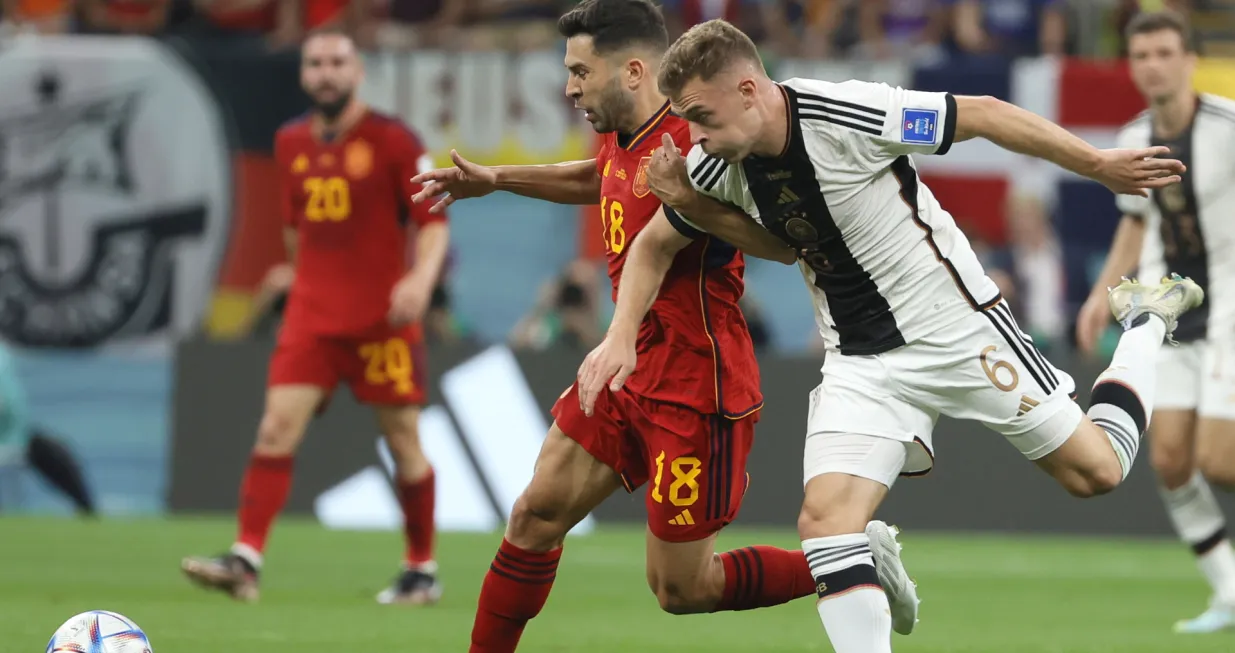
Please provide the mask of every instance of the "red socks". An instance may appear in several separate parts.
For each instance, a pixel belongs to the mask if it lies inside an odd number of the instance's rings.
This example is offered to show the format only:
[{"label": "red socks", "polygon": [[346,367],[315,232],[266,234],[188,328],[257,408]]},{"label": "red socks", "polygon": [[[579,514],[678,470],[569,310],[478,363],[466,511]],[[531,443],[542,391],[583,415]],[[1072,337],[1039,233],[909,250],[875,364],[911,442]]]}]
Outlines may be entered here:
[{"label": "red socks", "polygon": [[253,453],[241,485],[238,514],[239,532],[237,543],[249,547],[259,554],[263,551],[270,530],[275,519],[287,500],[291,485],[294,458],[290,456],[269,456]]},{"label": "red socks", "polygon": [[431,469],[426,476],[413,483],[400,480],[397,485],[397,494],[404,516],[404,527],[406,543],[405,563],[411,568],[433,560],[435,523],[434,519],[435,497],[435,475]]},{"label": "red socks", "polygon": [[719,554],[724,567],[725,587],[722,599],[712,611],[739,611],[779,605],[803,597],[815,594],[815,582],[802,550],[791,551],[765,546],[755,546]]},{"label": "red socks", "polygon": [[555,577],[562,549],[541,553],[525,551],[504,540],[483,582],[473,629],[469,653],[513,653],[528,621],[539,613],[547,599]]}]

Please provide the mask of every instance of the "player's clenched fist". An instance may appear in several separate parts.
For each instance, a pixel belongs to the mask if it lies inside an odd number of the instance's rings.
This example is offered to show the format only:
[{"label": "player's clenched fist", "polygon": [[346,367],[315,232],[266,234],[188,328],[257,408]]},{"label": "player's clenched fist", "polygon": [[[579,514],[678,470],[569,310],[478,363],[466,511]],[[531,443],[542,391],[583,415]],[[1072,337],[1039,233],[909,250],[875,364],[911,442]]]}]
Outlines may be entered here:
[{"label": "player's clenched fist", "polygon": [[422,190],[411,197],[412,201],[418,204],[442,196],[430,209],[430,213],[436,214],[440,213],[457,199],[464,199],[484,196],[495,191],[497,179],[495,171],[488,167],[479,165],[469,161],[452,148],[450,155],[455,167],[438,169],[417,175],[411,179],[412,183],[423,185]]},{"label": "player's clenched fist", "polygon": [[695,196],[695,192],[690,182],[685,158],[669,133],[665,133],[662,138],[662,146],[653,154],[648,176],[649,185],[653,193],[665,204],[671,207],[680,207],[690,202]]},{"label": "player's clenched fist", "polygon": [[579,370],[577,376],[580,407],[587,416],[591,417],[598,396],[607,383],[611,392],[618,392],[635,369],[637,358],[634,339],[609,335],[586,357]]}]

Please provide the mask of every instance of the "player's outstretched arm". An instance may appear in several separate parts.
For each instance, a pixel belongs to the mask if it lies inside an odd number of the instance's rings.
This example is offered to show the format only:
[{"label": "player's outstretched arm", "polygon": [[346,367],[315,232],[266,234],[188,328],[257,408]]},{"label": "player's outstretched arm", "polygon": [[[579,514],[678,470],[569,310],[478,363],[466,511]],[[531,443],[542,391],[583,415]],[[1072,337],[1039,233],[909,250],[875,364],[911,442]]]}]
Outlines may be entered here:
[{"label": "player's outstretched arm", "polygon": [[437,199],[430,209],[430,213],[437,214],[457,200],[484,196],[496,191],[503,191],[561,204],[589,205],[599,203],[601,182],[595,159],[544,165],[506,166],[483,166],[469,161],[453,149],[450,156],[456,167],[431,170],[411,178],[411,183],[422,185],[422,189],[412,196],[412,202],[419,204]]},{"label": "player's outstretched arm", "polygon": [[662,208],[634,240],[623,268],[614,315],[604,340],[585,359],[577,374],[580,404],[586,415],[591,416],[596,399],[607,383],[612,391],[618,391],[636,367],[635,345],[641,323],[657,297],[662,282],[678,253],[693,241],[671,225]]},{"label": "player's outstretched arm", "polygon": [[1116,193],[1147,196],[1150,189],[1160,188],[1180,181],[1184,166],[1179,160],[1156,158],[1169,154],[1169,147],[1100,150],[1056,124],[1029,111],[993,97],[956,96],[956,142],[978,137],[984,138],[1008,150],[1050,161],[1073,172],[1100,182]]},{"label": "player's outstretched arm", "polygon": [[1129,274],[1138,264],[1145,231],[1143,219],[1138,216],[1125,214],[1118,227],[1105,263],[1088,298],[1081,308],[1077,322],[1077,343],[1080,350],[1087,354],[1092,352],[1111,319],[1107,289],[1118,284],[1122,276]]}]

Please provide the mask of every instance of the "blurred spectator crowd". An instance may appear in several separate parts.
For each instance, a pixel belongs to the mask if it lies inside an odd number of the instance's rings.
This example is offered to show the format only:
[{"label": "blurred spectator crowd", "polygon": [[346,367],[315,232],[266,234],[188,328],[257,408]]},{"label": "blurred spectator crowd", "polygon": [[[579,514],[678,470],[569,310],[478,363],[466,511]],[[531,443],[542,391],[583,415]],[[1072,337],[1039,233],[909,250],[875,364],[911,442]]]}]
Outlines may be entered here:
[{"label": "blurred spectator crowd", "polygon": [[[940,60],[946,56],[1113,55],[1121,52],[1121,27],[1136,11],[1169,8],[1185,12],[1218,11],[1230,0],[662,0],[668,22],[675,34],[710,18],[726,18],[758,39],[770,54],[784,57]],[[349,30],[365,47],[530,50],[556,46],[555,19],[577,0],[0,0],[4,28],[51,32],[154,34],[187,30],[198,35],[263,37],[276,47],[294,46],[308,30],[329,26]]]},{"label": "blurred spectator crowd", "polygon": [[[1124,53],[1123,27],[1137,12],[1169,9],[1190,15],[1203,45],[1211,34],[1220,54],[1235,54],[1235,0],[660,0],[673,37],[697,23],[716,18],[726,18],[754,37],[770,58],[903,61],[919,69],[963,58],[1001,60],[1031,56],[1117,57]],[[344,29],[365,48],[534,51],[561,47],[555,20],[579,0],[0,0],[0,38],[13,32],[164,35],[261,45],[277,50],[293,48],[313,29]],[[1046,347],[1069,339],[1071,318],[1066,309],[1061,248],[1051,221],[1051,209],[1037,196],[1014,196],[1008,209],[1008,242],[994,246],[971,234],[976,250],[1030,332]],[[591,348],[604,334],[603,270],[595,262],[580,259],[543,284],[538,299],[508,336],[516,348],[538,349],[560,344]],[[275,266],[260,287],[248,333],[269,333],[276,327],[293,273],[289,266]],[[430,339],[439,343],[472,340],[472,330],[453,310],[447,282],[435,292],[426,324]],[[748,294],[743,305],[758,347],[773,346],[767,320],[756,299]]]}]

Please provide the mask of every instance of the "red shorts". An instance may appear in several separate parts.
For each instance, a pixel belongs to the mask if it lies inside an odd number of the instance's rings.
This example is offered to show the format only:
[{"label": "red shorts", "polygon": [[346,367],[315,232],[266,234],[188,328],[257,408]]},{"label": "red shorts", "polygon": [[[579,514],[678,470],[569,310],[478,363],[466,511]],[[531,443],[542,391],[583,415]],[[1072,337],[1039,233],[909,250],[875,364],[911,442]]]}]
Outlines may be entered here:
[{"label": "red shorts", "polygon": [[645,399],[624,389],[615,394],[605,388],[598,397],[592,418],[585,416],[579,406],[577,385],[572,385],[551,410],[559,428],[598,460],[619,474],[630,493],[651,479],[646,498],[649,529],[659,539],[672,542],[699,541],[719,531],[736,517],[750,479],[745,470],[758,412],[736,420],[701,413],[685,407]]},{"label": "red shorts", "polygon": [[293,325],[285,324],[280,332],[278,342],[269,366],[268,387],[283,385],[310,385],[323,388],[328,396],[341,381],[347,383],[356,399],[361,403],[381,405],[420,405],[426,402],[425,369],[425,354],[421,327],[417,325],[398,327],[380,326],[361,336],[319,336],[296,331]]}]

